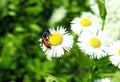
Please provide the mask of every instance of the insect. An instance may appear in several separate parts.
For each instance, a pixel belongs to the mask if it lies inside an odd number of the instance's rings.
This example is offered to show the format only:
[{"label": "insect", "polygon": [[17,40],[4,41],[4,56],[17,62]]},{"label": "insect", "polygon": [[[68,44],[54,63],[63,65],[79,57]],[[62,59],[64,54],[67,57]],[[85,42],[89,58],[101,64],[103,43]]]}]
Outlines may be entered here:
[{"label": "insect", "polygon": [[50,49],[51,47],[48,41],[49,35],[51,35],[50,31],[48,30],[46,30],[42,35],[42,44],[43,44],[48,48]]}]

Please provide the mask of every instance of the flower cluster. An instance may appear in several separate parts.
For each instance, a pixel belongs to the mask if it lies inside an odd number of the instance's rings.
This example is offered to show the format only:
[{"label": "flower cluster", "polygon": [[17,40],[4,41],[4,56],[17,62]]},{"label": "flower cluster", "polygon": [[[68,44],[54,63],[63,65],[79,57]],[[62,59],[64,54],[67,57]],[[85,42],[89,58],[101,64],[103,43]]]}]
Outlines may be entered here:
[{"label": "flower cluster", "polygon": [[73,43],[77,44],[80,50],[87,55],[92,59],[95,58],[99,59],[106,56],[109,56],[110,61],[116,66],[119,68],[120,68],[120,41],[114,42],[112,42],[112,41],[108,34],[107,34],[102,30],[101,29],[102,24],[101,22],[102,20],[98,17],[95,15],[91,13],[84,13],[86,12],[82,13],[81,17],[78,17],[72,20],[70,24],[71,25],[71,29],[78,37],[78,41],[76,42],[74,42],[73,37],[70,33],[68,33],[67,29],[62,27],[57,27],[57,29],[52,28],[47,31],[44,32],[40,41],[42,44],[42,46],[40,45],[42,49],[45,53],[47,55],[51,57],[60,57],[65,54],[66,51],[69,52],[73,45]]},{"label": "flower cluster", "polygon": [[[107,56],[108,47],[110,46],[110,39],[108,35],[101,30],[101,21],[98,17],[94,17],[96,16],[90,13],[84,13],[83,12],[84,16],[82,15],[80,19],[79,17],[79,25],[78,23],[78,19],[76,22],[76,18],[74,19],[73,20],[71,23],[71,29],[76,33],[79,31],[76,28],[77,25],[78,29],[80,29],[82,30],[78,33],[81,33],[77,35],[79,36],[78,38],[78,43],[77,43],[81,51],[85,52],[88,55],[92,58],[96,58],[99,59],[105,56]],[[72,22],[74,21],[74,23]]]}]

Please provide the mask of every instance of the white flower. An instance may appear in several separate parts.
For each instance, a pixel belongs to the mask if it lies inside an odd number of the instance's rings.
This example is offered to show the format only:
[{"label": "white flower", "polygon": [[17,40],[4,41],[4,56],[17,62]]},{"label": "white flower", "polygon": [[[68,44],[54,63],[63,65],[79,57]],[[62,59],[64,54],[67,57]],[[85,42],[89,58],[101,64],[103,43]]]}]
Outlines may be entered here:
[{"label": "white flower", "polygon": [[120,68],[120,41],[117,41],[112,44],[114,45],[111,45],[110,49],[109,53],[110,52],[109,54],[111,55],[109,58],[112,63],[113,64],[119,68]]},{"label": "white flower", "polygon": [[90,32],[92,31],[86,31],[85,33],[85,31],[80,35],[79,36],[78,41],[78,45],[80,49],[92,58],[94,58],[101,59],[99,58],[103,57],[107,55],[106,52],[107,50],[108,52],[108,49],[110,41],[108,36],[106,35],[108,34],[106,34],[102,31]]},{"label": "white flower", "polygon": [[[61,27],[57,27],[57,29],[52,28],[54,29],[49,29],[51,34],[48,39],[48,41],[50,45],[51,48],[47,48],[43,43],[43,46],[41,46],[42,50],[46,53],[45,54],[51,57],[59,57],[63,55],[64,55],[65,51],[64,53],[64,50],[69,51],[72,47],[73,41],[73,37],[66,31],[67,30]],[[40,40],[41,42],[41,39]]]},{"label": "white flower", "polygon": [[77,34],[80,34],[82,31],[87,30],[91,30],[92,31],[97,30],[101,28],[101,19],[92,14],[93,13],[88,12],[84,12],[84,14],[83,12],[80,18],[79,17],[72,20],[71,23],[71,28],[73,31],[74,32]]},{"label": "white flower", "polygon": [[111,82],[111,79],[109,78],[105,78],[103,79],[98,79],[93,82]]}]

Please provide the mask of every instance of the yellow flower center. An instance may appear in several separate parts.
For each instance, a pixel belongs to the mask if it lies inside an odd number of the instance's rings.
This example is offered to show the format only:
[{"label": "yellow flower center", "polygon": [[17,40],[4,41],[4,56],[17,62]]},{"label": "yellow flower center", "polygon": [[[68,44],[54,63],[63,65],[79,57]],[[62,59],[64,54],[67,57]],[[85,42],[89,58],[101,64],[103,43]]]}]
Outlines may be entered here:
[{"label": "yellow flower center", "polygon": [[89,45],[94,48],[97,48],[101,46],[101,41],[98,39],[100,38],[94,37],[89,40]]},{"label": "yellow flower center", "polygon": [[118,50],[118,54],[120,55],[120,47]]},{"label": "yellow flower center", "polygon": [[50,36],[49,37],[49,41],[51,45],[55,46],[61,44],[61,43],[63,39],[62,35],[60,33],[56,32],[54,33]]},{"label": "yellow flower center", "polygon": [[85,26],[90,26],[91,24],[91,20],[87,19],[89,18],[84,18],[82,19],[81,19],[80,23],[81,25],[87,27]]}]

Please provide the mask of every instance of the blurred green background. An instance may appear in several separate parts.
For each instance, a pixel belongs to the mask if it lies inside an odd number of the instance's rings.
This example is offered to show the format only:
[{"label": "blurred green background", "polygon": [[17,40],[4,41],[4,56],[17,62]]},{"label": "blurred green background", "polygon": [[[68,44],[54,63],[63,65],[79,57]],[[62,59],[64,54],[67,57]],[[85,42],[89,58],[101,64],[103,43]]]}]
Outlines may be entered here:
[{"label": "blurred green background", "polygon": [[[44,53],[39,46],[40,43],[39,40],[41,37],[43,31],[49,28],[55,28],[58,26],[62,26],[66,28],[70,31],[70,21],[76,17],[79,17],[82,12],[85,11],[91,11],[88,0],[0,0],[0,82],[93,82],[93,79],[99,77],[98,73],[109,72],[112,68],[112,73],[113,71],[114,73],[115,69],[113,70],[114,66],[109,65],[109,60],[105,58],[96,62],[96,60],[91,61],[88,56],[85,55],[79,51],[78,46],[74,45],[72,50],[68,53],[66,53],[63,57],[59,58],[55,58],[51,61],[50,62]],[[103,60],[108,63],[104,64],[99,61],[103,61]],[[75,54],[79,55],[79,57],[75,57],[77,56]],[[109,66],[111,66],[112,67],[110,69]]]}]

